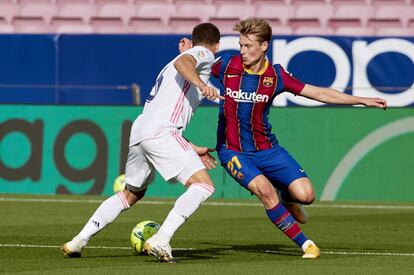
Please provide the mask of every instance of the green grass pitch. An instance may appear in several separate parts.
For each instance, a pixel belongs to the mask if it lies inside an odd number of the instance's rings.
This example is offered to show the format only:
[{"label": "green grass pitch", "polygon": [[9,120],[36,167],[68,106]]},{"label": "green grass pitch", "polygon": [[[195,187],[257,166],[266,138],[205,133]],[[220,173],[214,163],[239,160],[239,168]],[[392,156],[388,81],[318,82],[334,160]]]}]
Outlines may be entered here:
[{"label": "green grass pitch", "polygon": [[171,208],[174,200],[146,199],[121,215],[117,220],[92,239],[80,258],[76,259],[64,258],[59,248],[65,242],[71,239],[80,229],[104,197],[0,195],[0,273],[51,274],[258,274],[414,274],[414,204],[390,203],[317,203],[313,206],[307,208],[310,218],[308,224],[301,226],[306,235],[315,241],[321,249],[321,258],[316,260],[303,260],[301,251],[269,222],[262,207],[255,201],[230,201],[210,200],[200,208],[176,234],[171,243],[177,264],[158,263],[153,257],[135,255],[130,246],[129,236],[134,224],[144,220],[154,220],[161,223]]}]

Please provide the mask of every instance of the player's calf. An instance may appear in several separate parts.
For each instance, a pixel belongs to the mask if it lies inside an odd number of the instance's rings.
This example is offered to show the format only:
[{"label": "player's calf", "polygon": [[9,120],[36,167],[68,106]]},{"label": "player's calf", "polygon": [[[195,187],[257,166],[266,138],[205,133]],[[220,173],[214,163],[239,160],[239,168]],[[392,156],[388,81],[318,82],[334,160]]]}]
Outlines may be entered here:
[{"label": "player's calf", "polygon": [[319,250],[313,242],[306,237],[293,217],[288,210],[284,207],[282,203],[278,203],[277,205],[270,209],[266,210],[267,215],[273,224],[277,227],[288,237],[298,245],[305,253],[303,258],[315,258],[319,257]]}]

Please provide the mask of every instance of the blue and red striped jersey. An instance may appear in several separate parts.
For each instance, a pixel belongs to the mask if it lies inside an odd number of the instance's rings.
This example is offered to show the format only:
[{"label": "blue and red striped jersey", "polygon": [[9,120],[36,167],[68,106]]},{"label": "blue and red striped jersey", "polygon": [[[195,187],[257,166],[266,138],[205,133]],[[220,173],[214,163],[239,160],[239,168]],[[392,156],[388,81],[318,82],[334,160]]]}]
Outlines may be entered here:
[{"label": "blue and red striped jersey", "polygon": [[224,149],[229,149],[240,152],[254,152],[264,150],[271,148],[278,143],[276,136],[271,133],[271,125],[268,120],[268,114],[274,98],[279,94],[285,91],[291,92],[295,94],[300,94],[305,84],[294,78],[279,64],[271,65],[267,60],[263,69],[257,73],[244,69],[240,55],[230,56],[219,59],[213,66],[212,71],[212,75],[218,79],[221,85],[220,94],[225,97],[225,100],[220,102],[219,121],[217,136],[217,150]]}]

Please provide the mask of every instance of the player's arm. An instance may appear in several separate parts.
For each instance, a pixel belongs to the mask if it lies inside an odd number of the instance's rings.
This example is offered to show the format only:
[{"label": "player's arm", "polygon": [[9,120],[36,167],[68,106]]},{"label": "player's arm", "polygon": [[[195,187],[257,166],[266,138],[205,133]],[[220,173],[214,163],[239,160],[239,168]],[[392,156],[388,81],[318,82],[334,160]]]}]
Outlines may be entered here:
[{"label": "player's arm", "polygon": [[196,62],[195,58],[188,54],[183,54],[174,62],[174,66],[179,73],[188,81],[194,85],[199,88],[203,96],[210,100],[214,100],[221,97],[214,88],[207,85],[202,81],[198,74],[196,70],[196,66],[197,62]]},{"label": "player's arm", "polygon": [[387,105],[386,100],[379,98],[374,98],[353,96],[345,93],[342,93],[334,89],[315,86],[308,84],[306,84],[295,78],[290,74],[282,67],[280,69],[281,76],[286,90],[291,92],[297,95],[300,95],[317,101],[326,103],[331,104],[354,105],[361,104],[370,107],[376,107],[386,109]]},{"label": "player's arm", "polygon": [[376,107],[386,109],[387,105],[386,100],[379,98],[361,97],[355,96],[340,92],[334,89],[321,87],[305,84],[305,85],[300,94],[300,95],[311,99],[330,104],[355,105],[360,105],[358,104],[364,105],[368,107]]}]

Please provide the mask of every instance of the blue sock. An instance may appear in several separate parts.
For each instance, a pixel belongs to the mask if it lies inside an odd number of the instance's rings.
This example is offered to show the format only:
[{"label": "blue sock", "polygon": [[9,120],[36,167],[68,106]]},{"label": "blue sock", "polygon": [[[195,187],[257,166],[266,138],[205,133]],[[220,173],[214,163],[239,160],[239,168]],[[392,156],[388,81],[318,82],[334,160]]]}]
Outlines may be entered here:
[{"label": "blue sock", "polygon": [[294,241],[299,247],[302,247],[303,243],[309,239],[304,235],[299,226],[290,213],[280,202],[274,208],[265,211],[269,218],[280,230],[284,232],[284,234]]}]

